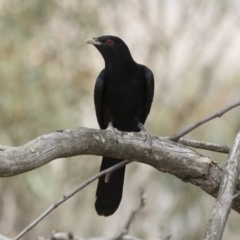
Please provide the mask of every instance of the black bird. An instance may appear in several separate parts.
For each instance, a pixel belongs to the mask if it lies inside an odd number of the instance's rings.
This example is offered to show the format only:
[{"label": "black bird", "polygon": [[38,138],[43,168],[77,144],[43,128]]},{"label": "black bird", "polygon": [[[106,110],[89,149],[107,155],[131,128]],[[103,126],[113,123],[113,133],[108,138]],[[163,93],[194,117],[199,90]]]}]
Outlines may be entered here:
[{"label": "black bird", "polygon": [[[100,73],[96,81],[94,93],[94,100],[96,113],[98,122],[101,129],[105,129],[109,127],[113,132],[115,127],[121,131],[131,131],[138,132],[141,130],[147,136],[149,136],[144,127],[145,122],[150,110],[154,93],[154,80],[153,73],[146,66],[139,64],[134,61],[126,44],[118,37],[109,35],[98,37],[90,38],[85,41],[86,44],[93,44],[103,56],[105,63],[105,67]],[[96,199],[95,206],[96,210],[99,215],[108,216],[113,214],[117,209],[121,201],[123,188],[125,167],[122,168],[112,173],[109,180],[107,182],[104,176],[99,179],[96,194]],[[103,157],[100,172],[118,163],[123,160],[107,157]]]}]

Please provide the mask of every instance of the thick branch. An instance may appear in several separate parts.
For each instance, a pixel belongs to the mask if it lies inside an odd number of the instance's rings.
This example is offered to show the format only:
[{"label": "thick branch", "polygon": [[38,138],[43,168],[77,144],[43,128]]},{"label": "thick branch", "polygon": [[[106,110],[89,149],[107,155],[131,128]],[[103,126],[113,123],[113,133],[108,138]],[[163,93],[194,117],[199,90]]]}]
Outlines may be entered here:
[{"label": "thick branch", "polygon": [[[3,177],[16,175],[39,167],[55,159],[60,158],[86,154],[112,157],[131,160],[141,162],[152,166],[160,171],[169,173],[174,175],[180,179],[191,183],[200,187],[215,198],[218,192],[222,175],[222,168],[214,161],[208,157],[202,155],[193,150],[186,147],[182,144],[153,137],[153,147],[151,152],[145,143],[141,133],[118,133],[118,141],[117,143],[111,131],[82,128],[79,129],[63,131],[41,136],[22,146],[10,149],[4,151],[0,151],[0,176]],[[233,208],[240,213],[240,195],[234,199]],[[236,189],[240,190],[239,185]]]},{"label": "thick branch", "polygon": [[233,147],[230,152],[224,169],[222,178],[219,192],[216,203],[211,214],[206,232],[204,238],[206,240],[221,240],[227,219],[230,212],[234,193],[236,188],[236,184],[239,176],[240,166],[240,131],[235,140]]}]

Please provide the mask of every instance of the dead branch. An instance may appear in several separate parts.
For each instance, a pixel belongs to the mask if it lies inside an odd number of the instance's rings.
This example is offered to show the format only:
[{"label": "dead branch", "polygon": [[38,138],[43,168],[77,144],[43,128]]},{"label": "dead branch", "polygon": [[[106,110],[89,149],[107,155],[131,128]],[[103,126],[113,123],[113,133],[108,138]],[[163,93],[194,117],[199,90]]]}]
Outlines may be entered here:
[{"label": "dead branch", "polygon": [[[183,145],[195,148],[211,151],[215,152],[224,153],[228,154],[230,150],[230,147],[226,146],[227,145],[223,145],[212,143],[195,140],[184,138],[180,138],[178,141],[178,142],[183,144]],[[164,140],[169,140],[169,138],[167,137],[159,137],[159,139]]]},{"label": "dead branch", "polygon": [[[89,240],[142,240],[133,236],[128,235],[130,225],[132,222],[136,213],[144,207],[146,199],[146,195],[145,195],[143,190],[142,189],[140,196],[140,203],[138,207],[134,210],[131,213],[125,225],[120,234],[119,234],[115,237],[111,238],[99,237],[88,239]],[[44,237],[40,237],[39,240],[83,240],[83,239],[75,235],[70,232],[63,232],[53,231],[50,235],[45,238]],[[116,167],[113,169],[116,170]],[[112,170],[111,170],[112,173],[114,171]],[[105,173],[106,175],[106,171],[104,171]],[[110,170],[108,171],[109,172],[111,171]]]},{"label": "dead branch", "polygon": [[232,149],[231,150],[224,168],[220,187],[219,192],[216,203],[212,211],[208,224],[207,229],[205,233],[204,240],[221,240],[227,219],[231,209],[232,202],[236,195],[233,197],[238,179],[240,170],[240,131],[236,138]]},{"label": "dead branch", "polygon": [[[118,133],[118,141],[117,143],[110,131],[84,128],[57,132],[39,137],[20,147],[11,148],[4,151],[0,151],[0,176],[3,177],[16,175],[39,167],[55,159],[60,158],[86,154],[113,157],[123,159],[127,159],[144,163],[154,167],[159,171],[165,172],[173,175],[185,182],[189,182],[200,187],[206,192],[216,198],[218,193],[219,188],[222,175],[222,168],[213,160],[206,156],[200,154],[192,149],[188,148],[182,144],[167,140],[162,140],[157,137],[152,138],[153,148],[149,152],[149,146],[145,143],[141,133]],[[232,208],[240,213],[240,195],[234,199]],[[240,190],[240,183],[236,190]]]},{"label": "dead branch", "polygon": [[122,240],[125,238],[123,237],[129,236],[126,234],[128,234],[130,226],[136,214],[145,206],[146,200],[146,195],[145,195],[143,190],[141,190],[140,197],[140,203],[138,207],[136,209],[132,210],[132,211],[125,225],[120,234],[119,234],[115,237],[110,240]]},{"label": "dead branch", "polygon": [[228,154],[230,150],[230,148],[229,147],[225,145],[221,145],[207,142],[200,141],[183,138],[180,138],[178,142],[183,144],[184,145],[192,147],[206,150],[211,151],[222,153],[224,153]]},{"label": "dead branch", "polygon": [[55,209],[60,205],[73,196],[81,190],[100,177],[108,173],[111,173],[120,168],[126,165],[131,162],[128,160],[124,160],[124,161],[117,164],[99,173],[92,177],[82,184],[68,194],[63,196],[60,200],[53,204],[43,213],[29,225],[20,233],[12,240],[17,240],[21,238],[23,236],[30,230],[34,227],[41,221],[51,212]]},{"label": "dead branch", "polygon": [[240,101],[239,101],[235,103],[227,106],[215,113],[195,123],[183,131],[178,134],[171,137],[169,139],[173,141],[177,141],[182,137],[186,135],[188,133],[205,123],[215,118],[220,117],[230,110],[240,105]]}]

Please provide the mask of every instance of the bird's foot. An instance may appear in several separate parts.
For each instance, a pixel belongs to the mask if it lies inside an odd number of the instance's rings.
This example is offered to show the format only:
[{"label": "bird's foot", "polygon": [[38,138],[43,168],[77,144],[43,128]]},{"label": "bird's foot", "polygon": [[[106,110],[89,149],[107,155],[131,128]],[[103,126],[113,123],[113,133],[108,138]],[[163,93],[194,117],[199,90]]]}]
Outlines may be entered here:
[{"label": "bird's foot", "polygon": [[148,142],[149,148],[150,149],[149,152],[150,154],[152,151],[152,144],[153,146],[152,142],[152,138],[150,134],[149,134],[147,130],[143,124],[139,122],[138,125],[139,128],[141,133],[143,134],[144,138],[144,143],[147,142]]},{"label": "bird's foot", "polygon": [[118,142],[117,132],[119,132],[121,135],[121,132],[117,130],[117,129],[113,127],[112,122],[109,122],[108,126],[106,130],[109,130],[113,133],[115,141],[116,141],[117,144]]},{"label": "bird's foot", "polygon": [[[117,144],[118,142],[117,132],[119,132],[121,135],[121,132],[117,130],[117,129],[113,127],[112,122],[109,122],[108,126],[106,130],[109,130],[113,133],[115,141],[116,141]],[[106,182],[104,183],[108,183],[111,176],[112,172],[108,172],[110,173],[106,173],[104,181]]]}]

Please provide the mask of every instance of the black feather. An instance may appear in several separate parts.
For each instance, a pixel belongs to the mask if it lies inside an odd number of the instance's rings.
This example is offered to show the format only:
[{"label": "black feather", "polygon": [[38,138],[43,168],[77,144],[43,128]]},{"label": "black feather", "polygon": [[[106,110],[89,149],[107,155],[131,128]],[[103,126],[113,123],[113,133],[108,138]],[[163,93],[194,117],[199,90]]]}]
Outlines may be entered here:
[{"label": "black feather", "polygon": [[[150,110],[154,93],[154,78],[150,69],[143,65],[136,63],[133,59],[127,46],[120,38],[113,36],[101,36],[103,37],[93,38],[102,44],[94,45],[101,53],[105,61],[105,67],[98,76],[95,87],[94,96],[94,100],[97,118],[100,128],[105,130],[108,126],[111,121],[114,127],[121,131],[140,131],[137,124],[138,121],[144,124]],[[102,176],[99,180],[96,195],[96,201],[95,206],[96,210],[99,215],[108,216],[114,213],[117,209],[121,201],[123,188],[125,168],[125,166],[112,174],[107,184]],[[106,169],[114,165],[120,161],[119,159],[109,158],[104,157],[101,166],[101,171]],[[110,39],[112,44],[107,46],[107,40]]]}]

